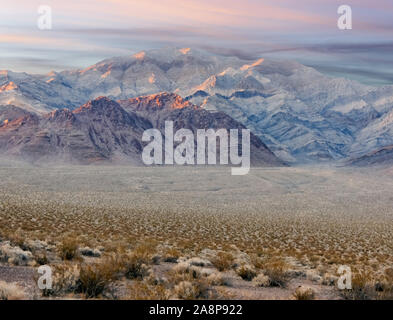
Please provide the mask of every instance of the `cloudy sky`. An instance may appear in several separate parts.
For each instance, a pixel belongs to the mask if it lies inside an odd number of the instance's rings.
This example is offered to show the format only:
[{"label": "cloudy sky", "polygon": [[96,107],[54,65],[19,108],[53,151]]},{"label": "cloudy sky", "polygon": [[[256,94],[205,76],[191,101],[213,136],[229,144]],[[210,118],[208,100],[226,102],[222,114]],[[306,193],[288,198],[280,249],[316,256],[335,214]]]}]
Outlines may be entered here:
[{"label": "cloudy sky", "polygon": [[[57,70],[86,67],[108,57],[132,54],[142,50],[167,46],[192,47],[203,48],[223,55],[232,54],[251,59],[262,56],[280,59],[292,59],[314,67],[328,74],[353,78],[371,84],[393,84],[393,1],[387,0],[217,0],[41,0],[19,0],[11,2],[3,0],[0,15],[0,69],[41,73]],[[339,30],[337,26],[337,8],[343,4],[350,5],[353,12],[353,30]],[[52,7],[53,21],[53,30],[39,30],[37,23],[39,15],[37,11],[40,4]]]}]

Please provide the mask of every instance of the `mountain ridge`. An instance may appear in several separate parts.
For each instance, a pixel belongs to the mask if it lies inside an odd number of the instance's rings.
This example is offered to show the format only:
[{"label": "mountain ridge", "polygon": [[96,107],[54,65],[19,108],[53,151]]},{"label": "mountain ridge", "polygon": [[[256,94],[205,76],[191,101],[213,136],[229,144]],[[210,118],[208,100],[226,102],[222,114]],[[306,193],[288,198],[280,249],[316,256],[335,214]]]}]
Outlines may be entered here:
[{"label": "mountain ridge", "polygon": [[[145,96],[117,102],[105,97],[100,97],[90,101],[72,111],[68,109],[59,109],[43,115],[27,113],[5,122],[0,125],[0,151],[3,156],[13,157],[35,163],[45,163],[49,162],[82,164],[101,163],[129,163],[133,165],[143,165],[141,155],[145,143],[142,140],[143,132],[148,129],[157,128],[163,133],[165,121],[173,121],[175,129],[188,128],[195,132],[199,129],[219,129],[223,128],[232,129],[245,129],[245,127],[225,114],[212,112],[200,108],[172,93],[162,93],[149,96]],[[251,147],[253,151],[251,157],[251,163],[255,165],[268,166],[280,166],[284,165],[255,135],[251,134]],[[2,113],[0,108],[0,118]]]},{"label": "mountain ridge", "polygon": [[100,96],[106,96],[114,100],[122,100],[165,92],[177,93],[191,103],[210,111],[218,111],[226,113],[244,125],[257,135],[277,156],[290,163],[302,163],[328,161],[338,161],[366,154],[384,146],[393,144],[393,123],[387,124],[388,130],[373,129],[393,108],[393,86],[373,87],[342,78],[331,78],[296,62],[277,61],[261,58],[253,61],[230,57],[225,57],[188,48],[167,48],[141,52],[130,56],[107,59],[82,70],[62,71],[39,76],[0,71],[0,87],[9,88],[0,92],[0,104],[12,104],[30,111],[35,111],[39,114],[65,107],[72,109]]}]

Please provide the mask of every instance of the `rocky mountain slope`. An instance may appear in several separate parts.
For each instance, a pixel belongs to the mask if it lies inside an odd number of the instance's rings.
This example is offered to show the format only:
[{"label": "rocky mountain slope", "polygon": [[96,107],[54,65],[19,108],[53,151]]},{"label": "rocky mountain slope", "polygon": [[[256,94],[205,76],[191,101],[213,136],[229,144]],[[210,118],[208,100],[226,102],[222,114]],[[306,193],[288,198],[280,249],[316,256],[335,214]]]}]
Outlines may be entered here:
[{"label": "rocky mountain slope", "polygon": [[21,158],[28,161],[37,162],[57,161],[75,163],[89,163],[108,160],[120,161],[126,158],[132,163],[137,163],[137,155],[143,150],[139,140],[145,129],[151,127],[150,123],[134,114],[125,112],[117,103],[106,98],[98,98],[73,111],[66,109],[60,109],[44,115],[30,114],[13,120],[0,126],[0,149],[2,155]]},{"label": "rocky mountain slope", "polygon": [[[27,112],[20,109],[21,114],[10,114],[9,108],[0,109],[0,119],[5,119],[0,127],[0,152],[2,156],[15,157],[36,163],[56,161],[57,162],[84,164],[102,162],[142,164],[141,154],[144,146],[148,143],[142,142],[143,131],[154,127],[164,132],[164,124],[166,120],[173,120],[175,130],[182,128],[189,128],[195,133],[197,129],[222,129],[244,129],[244,126],[227,115],[219,112],[211,112],[198,107],[174,94],[162,93],[156,95],[124,100],[117,102],[105,97],[100,97],[87,103],[72,111],[68,109],[60,109],[41,115]],[[279,166],[283,164],[255,135],[251,134],[251,164],[266,166]]]},{"label": "rocky mountain slope", "polygon": [[275,61],[263,59],[253,61],[243,60],[236,57],[224,57],[192,49],[181,49],[167,48],[143,52],[130,56],[107,59],[83,70],[53,72],[47,75],[36,76],[6,71],[0,71],[0,104],[12,104],[31,112],[42,113],[65,107],[72,109],[99,96],[107,96],[111,99],[122,100],[164,91],[176,93],[192,103],[205,109],[224,112],[250,129],[279,157],[289,162],[303,163],[307,162],[334,161],[363,155],[393,143],[393,124],[390,120],[393,107],[393,86],[377,87],[366,86],[350,80],[332,78],[325,76],[313,69],[294,62]]},{"label": "rocky mountain slope", "polygon": [[391,145],[377,150],[361,156],[357,158],[351,159],[346,164],[358,166],[383,165],[392,165],[393,163],[393,145]]}]

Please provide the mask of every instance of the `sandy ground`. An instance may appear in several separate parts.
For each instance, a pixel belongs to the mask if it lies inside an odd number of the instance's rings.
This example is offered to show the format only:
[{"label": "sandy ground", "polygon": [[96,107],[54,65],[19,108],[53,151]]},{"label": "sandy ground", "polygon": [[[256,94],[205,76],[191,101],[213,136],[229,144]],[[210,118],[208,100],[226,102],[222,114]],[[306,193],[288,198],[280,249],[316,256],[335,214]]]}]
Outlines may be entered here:
[{"label": "sandy ground", "polygon": [[[327,166],[283,168],[255,168],[246,176],[231,176],[229,168],[197,168],[193,167],[159,168],[140,168],[101,166],[79,167],[32,167],[11,163],[1,163],[0,168],[0,221],[3,226],[0,231],[15,229],[29,237],[46,232],[41,221],[41,214],[58,229],[48,230],[48,234],[61,236],[76,225],[95,234],[97,230],[117,240],[126,234],[137,237],[141,234],[155,235],[159,241],[174,243],[179,239],[192,241],[206,247],[223,241],[240,247],[246,243],[253,247],[268,246],[285,251],[310,249],[321,255],[337,251],[338,256],[350,257],[361,266],[363,262],[378,271],[379,266],[391,265],[393,258],[393,168],[336,168]],[[286,288],[255,288],[249,283],[233,276],[233,287],[225,288],[234,298],[267,299],[287,299],[299,285],[314,286],[318,299],[335,299],[340,298],[335,288],[317,285],[303,276],[292,279]],[[33,268],[2,266],[0,270],[0,280],[15,281],[28,288],[32,286]],[[99,226],[102,217],[110,215],[109,226]],[[14,216],[7,210],[14,205],[19,215]],[[318,263],[309,267],[303,262],[304,269],[316,268]],[[56,208],[47,212],[43,204]],[[94,213],[85,213],[85,208],[94,209]],[[57,208],[67,208],[65,212],[57,212]],[[32,297],[35,289],[28,289]],[[147,214],[134,213],[135,209]],[[28,227],[24,227],[25,221],[29,221]]]}]

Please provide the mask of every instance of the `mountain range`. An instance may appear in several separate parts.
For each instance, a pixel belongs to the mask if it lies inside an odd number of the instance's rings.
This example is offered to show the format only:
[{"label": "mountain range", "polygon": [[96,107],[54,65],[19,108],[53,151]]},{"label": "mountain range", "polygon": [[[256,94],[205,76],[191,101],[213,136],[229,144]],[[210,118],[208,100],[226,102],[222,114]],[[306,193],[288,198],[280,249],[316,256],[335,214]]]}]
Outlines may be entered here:
[{"label": "mountain range", "polygon": [[[0,127],[0,152],[2,156],[21,159],[35,163],[63,163],[86,164],[107,162],[143,165],[141,156],[143,148],[147,143],[142,141],[142,135],[146,129],[157,128],[164,134],[165,121],[173,121],[174,130],[189,129],[196,134],[196,129],[246,129],[243,125],[222,112],[211,112],[192,104],[174,93],[161,93],[152,95],[118,101],[114,101],[106,97],[99,97],[73,110],[65,109],[58,109],[46,114],[38,114],[29,112],[14,106],[9,106],[0,112],[1,119],[7,118]],[[255,135],[251,134],[251,164],[261,166],[278,166],[285,165]],[[241,150],[242,145],[240,141],[237,151]],[[219,143],[217,149],[217,160],[219,151]]]},{"label": "mountain range", "polygon": [[[372,158],[385,148],[393,145],[393,86],[371,87],[348,79],[328,77],[311,68],[295,62],[269,60],[263,58],[251,61],[229,56],[222,56],[193,49],[164,48],[157,50],[145,51],[130,56],[107,59],[85,69],[50,73],[45,75],[33,75],[0,70],[0,101],[1,121],[10,121],[6,115],[30,113],[27,118],[39,122],[40,128],[50,127],[54,120],[45,113],[73,121],[81,121],[80,106],[103,95],[118,104],[136,123],[129,135],[134,137],[146,119],[156,126],[167,116],[166,112],[150,112],[138,109],[131,98],[167,93],[176,94],[183,104],[189,103],[197,107],[199,114],[204,110],[210,117],[225,114],[234,121],[248,128],[279,158],[288,163],[305,163],[327,161],[350,161],[355,164],[358,158]],[[195,116],[188,107],[171,110],[171,117],[179,116],[175,111],[185,116],[183,109]],[[121,152],[128,154],[136,151],[129,146]],[[73,137],[71,142],[77,144],[78,137]],[[88,157],[95,157],[91,148]],[[44,133],[40,139],[46,139]]]}]

